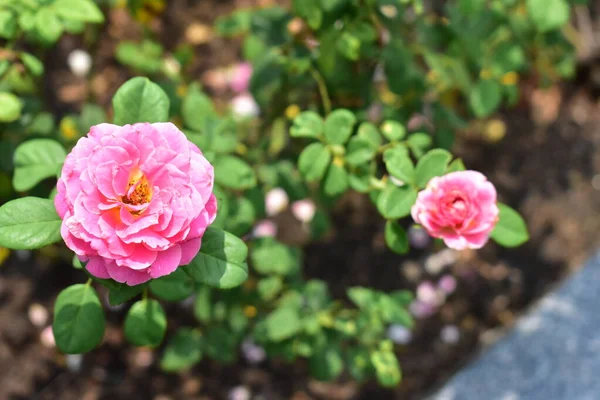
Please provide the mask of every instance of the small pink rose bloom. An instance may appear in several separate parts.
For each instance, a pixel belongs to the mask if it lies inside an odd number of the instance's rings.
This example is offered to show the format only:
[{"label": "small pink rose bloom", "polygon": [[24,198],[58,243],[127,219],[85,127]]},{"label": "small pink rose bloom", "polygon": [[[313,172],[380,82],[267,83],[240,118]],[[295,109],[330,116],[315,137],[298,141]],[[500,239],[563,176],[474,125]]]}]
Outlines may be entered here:
[{"label": "small pink rose bloom", "polygon": [[229,83],[231,88],[234,92],[239,93],[246,92],[248,89],[250,81],[253,71],[251,64],[247,63],[240,63],[233,68]]},{"label": "small pink rose bloom", "polygon": [[496,190],[492,183],[481,173],[474,171],[460,171],[450,173],[441,177],[434,177],[419,194],[416,202],[411,211],[413,219],[424,227],[430,235],[436,238],[442,238],[448,247],[459,250],[468,248],[475,249],[482,248],[487,241],[498,219],[499,210],[496,204]]},{"label": "small pink rose bloom", "polygon": [[205,229],[215,220],[217,208],[216,199],[212,192],[214,179],[213,168],[195,145],[189,142],[184,134],[171,123],[140,123],[121,127],[110,124],[102,124],[92,127],[87,137],[81,138],[66,159],[57,187],[58,193],[55,199],[55,208],[62,219],[61,234],[68,247],[75,252],[80,260],[87,261],[86,269],[96,277],[118,281],[132,286],[172,273],[178,266],[188,264],[199,251]]}]

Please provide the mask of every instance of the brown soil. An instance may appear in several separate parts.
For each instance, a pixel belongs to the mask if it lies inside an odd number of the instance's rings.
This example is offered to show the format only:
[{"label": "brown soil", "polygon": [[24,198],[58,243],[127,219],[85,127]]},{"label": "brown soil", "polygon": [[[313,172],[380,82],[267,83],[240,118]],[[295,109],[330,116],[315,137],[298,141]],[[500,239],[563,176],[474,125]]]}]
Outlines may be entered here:
[{"label": "brown soil", "polygon": [[[600,223],[600,112],[591,72],[593,67],[582,67],[575,83],[536,93],[526,90],[521,106],[498,115],[507,125],[507,135],[496,144],[485,140],[473,129],[463,132],[455,148],[469,167],[484,172],[496,185],[502,201],[518,209],[527,220],[532,240],[519,249],[502,249],[492,243],[479,252],[461,252],[445,270],[456,276],[458,287],[436,314],[418,321],[409,345],[398,347],[404,378],[397,390],[383,390],[372,382],[358,387],[347,375],[334,383],[319,383],[309,378],[304,362],[289,365],[271,361],[255,367],[241,360],[226,368],[206,359],[189,373],[180,376],[161,373],[155,361],[159,353],[136,349],[123,341],[121,330],[125,309],[107,309],[108,326],[104,345],[84,357],[79,372],[66,367],[66,358],[40,341],[41,329],[30,322],[27,310],[35,302],[50,310],[57,292],[81,278],[69,265],[48,265],[48,253],[40,253],[27,260],[14,253],[0,270],[0,399],[59,399],[63,400],[124,399],[225,399],[232,388],[245,384],[257,399],[417,399],[438,386],[484,346],[497,339],[498,332],[510,327],[516,316],[578,266],[597,248]],[[388,252],[383,243],[383,224],[366,197],[354,194],[344,197],[335,208],[333,233],[325,240],[305,246],[305,276],[327,280],[335,296],[343,299],[347,286],[364,285],[386,290],[415,287],[424,280],[434,280],[441,275],[428,273],[424,267],[427,258],[441,250],[433,245],[403,257]],[[110,56],[118,39],[139,37],[140,31],[126,23],[127,16],[115,10],[94,51],[98,75],[90,85],[72,78],[64,64],[65,54],[82,43],[80,38],[66,37],[46,57],[47,70],[46,97],[58,116],[77,109],[89,94],[105,106],[118,86],[131,75]],[[170,3],[164,22],[150,26],[170,49],[190,22],[212,23],[215,16],[233,9],[235,1],[195,1],[175,0]],[[234,62],[239,56],[237,43],[214,40],[196,48],[198,61],[191,72],[200,76],[205,69]],[[189,311],[182,305],[171,306],[169,330],[189,319]],[[450,345],[440,339],[440,330],[450,323],[461,330],[458,342]]]}]

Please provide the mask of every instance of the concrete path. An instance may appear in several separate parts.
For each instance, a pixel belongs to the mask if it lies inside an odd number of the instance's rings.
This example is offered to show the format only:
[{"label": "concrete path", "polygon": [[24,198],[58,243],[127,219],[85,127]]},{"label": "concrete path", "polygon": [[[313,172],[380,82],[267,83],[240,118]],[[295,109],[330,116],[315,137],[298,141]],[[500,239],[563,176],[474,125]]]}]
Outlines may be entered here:
[{"label": "concrete path", "polygon": [[442,389],[432,396],[430,400],[600,400],[600,254],[588,262],[585,267],[570,278],[555,292],[542,299],[529,314],[522,317],[511,332],[450,380]]}]

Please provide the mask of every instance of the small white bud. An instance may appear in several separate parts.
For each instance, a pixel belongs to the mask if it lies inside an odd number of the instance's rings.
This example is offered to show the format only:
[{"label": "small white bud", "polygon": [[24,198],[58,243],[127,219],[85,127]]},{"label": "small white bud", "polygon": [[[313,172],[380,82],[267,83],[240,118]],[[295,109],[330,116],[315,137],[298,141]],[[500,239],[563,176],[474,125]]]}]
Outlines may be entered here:
[{"label": "small white bud", "polygon": [[240,117],[254,117],[259,115],[260,109],[253,96],[247,93],[245,93],[234,97],[231,101],[231,107],[234,114]]},{"label": "small white bud", "polygon": [[270,190],[266,193],[265,200],[265,207],[267,216],[272,216],[277,214],[285,210],[289,203],[289,199],[287,193],[281,188],[275,188]]},{"label": "small white bud", "polygon": [[44,328],[40,334],[40,340],[43,345],[49,348],[54,348],[56,344],[55,345],[55,340],[52,328],[52,326],[46,326],[48,327]]},{"label": "small white bud", "polygon": [[247,387],[243,386],[237,386],[230,391],[228,397],[229,400],[250,400],[251,398],[251,393],[249,389]]},{"label": "small white bud", "polygon": [[267,220],[262,220],[257,223],[254,227],[252,233],[254,238],[275,237],[277,233],[277,226],[274,222]]},{"label": "small white bud", "polygon": [[29,319],[33,325],[39,328],[45,325],[48,319],[48,313],[46,309],[41,305],[37,303],[34,303],[29,307],[28,314]]},{"label": "small white bud", "polygon": [[300,221],[304,223],[308,223],[312,221],[316,212],[316,205],[312,200],[308,199],[305,199],[294,202],[291,207],[293,215]]},{"label": "small white bud", "polygon": [[89,53],[85,51],[80,49],[76,49],[69,54],[67,58],[67,62],[70,69],[73,74],[79,77],[83,77],[87,76],[91,68],[92,64],[92,59]]}]

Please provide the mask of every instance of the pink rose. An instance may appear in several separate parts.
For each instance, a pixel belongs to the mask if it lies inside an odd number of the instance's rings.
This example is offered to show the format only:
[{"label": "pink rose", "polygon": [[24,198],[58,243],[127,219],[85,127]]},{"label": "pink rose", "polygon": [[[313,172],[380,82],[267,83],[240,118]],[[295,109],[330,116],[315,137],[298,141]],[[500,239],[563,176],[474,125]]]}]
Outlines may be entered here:
[{"label": "pink rose", "polygon": [[230,86],[233,91],[237,93],[241,93],[247,91],[253,71],[251,64],[247,63],[241,63],[233,68],[232,74],[230,80]]},{"label": "pink rose", "polygon": [[195,145],[189,142],[183,133],[170,123],[141,123],[122,127],[110,124],[102,124],[92,127],[87,137],[81,138],[66,159],[57,187],[58,193],[55,199],[55,208],[62,219],[61,234],[67,245],[83,261],[87,261],[86,269],[97,278],[109,278],[133,286],[172,273],[178,266],[188,264],[199,251],[203,234],[216,217],[217,206],[215,197],[212,193],[214,177],[213,168]]},{"label": "pink rose", "polygon": [[448,247],[459,250],[470,248],[474,249],[481,248],[487,241],[498,219],[499,210],[496,204],[496,189],[483,174],[475,171],[459,171],[431,179],[426,188],[419,193],[417,200],[411,211],[413,219],[424,227],[430,235],[436,238],[442,238]]}]

